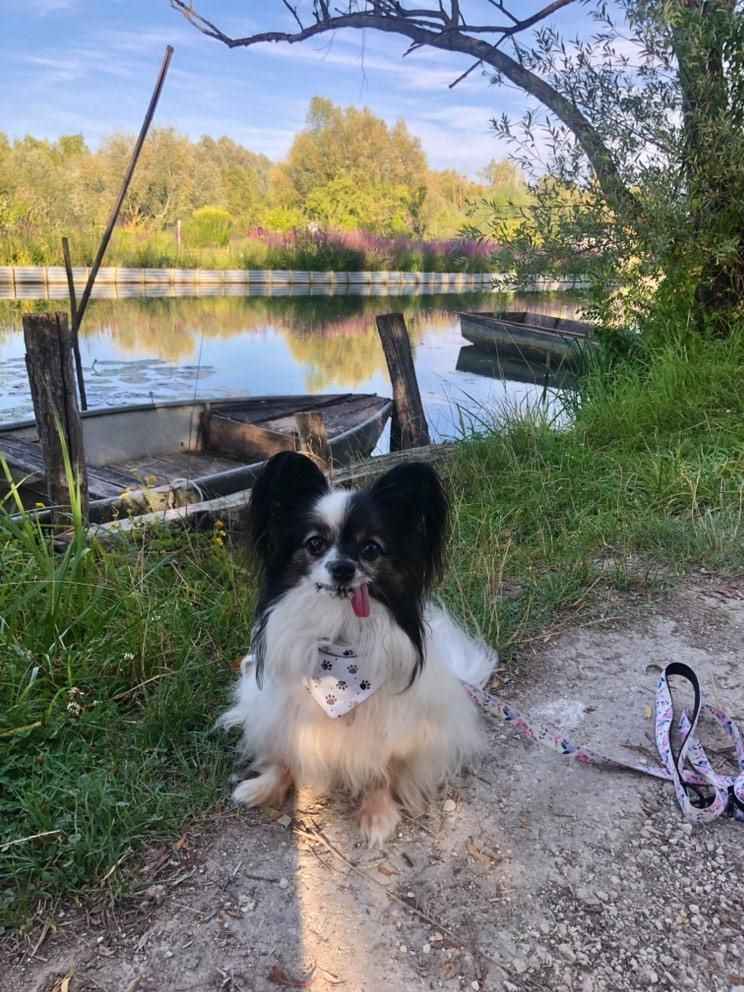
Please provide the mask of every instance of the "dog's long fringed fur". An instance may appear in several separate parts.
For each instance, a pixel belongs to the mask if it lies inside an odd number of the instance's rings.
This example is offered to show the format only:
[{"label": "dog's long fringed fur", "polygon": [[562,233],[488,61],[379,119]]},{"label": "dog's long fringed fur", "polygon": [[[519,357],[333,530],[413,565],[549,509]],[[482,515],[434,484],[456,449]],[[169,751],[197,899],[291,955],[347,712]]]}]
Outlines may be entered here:
[{"label": "dog's long fringed fur", "polygon": [[[233,798],[250,806],[281,803],[294,782],[324,791],[340,786],[360,798],[359,817],[362,831],[370,844],[380,843],[394,830],[399,818],[399,804],[417,814],[440,784],[481,744],[477,711],[461,683],[484,686],[493,671],[497,656],[481,642],[473,640],[428,598],[441,569],[447,529],[447,504],[440,480],[431,466],[419,462],[397,466],[364,491],[330,490],[322,473],[310,459],[293,452],[273,456],[253,488],[249,532],[262,580],[253,645],[254,663],[244,664],[233,707],[221,719],[222,726],[242,728],[241,750],[257,775],[238,784]],[[367,686],[380,686],[362,702],[335,719],[309,690],[318,670],[319,649],[346,647],[362,662]]]}]

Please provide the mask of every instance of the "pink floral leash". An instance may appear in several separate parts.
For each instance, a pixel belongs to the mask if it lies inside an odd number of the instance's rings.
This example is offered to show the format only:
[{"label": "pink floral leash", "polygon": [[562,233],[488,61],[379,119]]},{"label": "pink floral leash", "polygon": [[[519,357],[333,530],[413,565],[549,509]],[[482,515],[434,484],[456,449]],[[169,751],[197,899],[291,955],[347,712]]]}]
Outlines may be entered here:
[{"label": "pink floral leash", "polygon": [[[488,712],[498,715],[528,737],[580,763],[630,770],[673,782],[678,803],[686,820],[693,824],[708,823],[726,814],[744,823],[744,742],[734,720],[722,710],[702,702],[701,689],[696,673],[685,663],[675,662],[666,666],[659,677],[656,690],[656,742],[662,765],[650,766],[614,759],[575,743],[563,735],[542,726],[494,694],[466,685],[470,696]],[[721,774],[713,770],[697,734],[698,721],[703,711],[712,717],[732,739],[739,771],[737,776]],[[675,721],[673,700],[668,678],[676,675],[687,680],[694,690],[694,706],[691,714],[684,708],[679,715],[678,728],[681,743],[676,753],[672,743],[672,728]]]}]

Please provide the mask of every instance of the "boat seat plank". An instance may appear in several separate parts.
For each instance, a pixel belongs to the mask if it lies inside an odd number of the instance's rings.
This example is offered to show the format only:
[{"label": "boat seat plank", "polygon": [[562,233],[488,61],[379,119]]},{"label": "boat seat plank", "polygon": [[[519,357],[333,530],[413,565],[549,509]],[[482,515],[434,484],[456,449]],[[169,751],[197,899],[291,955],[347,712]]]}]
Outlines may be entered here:
[{"label": "boat seat plank", "polygon": [[[366,403],[354,402],[334,404],[330,409],[319,411],[323,413],[326,432],[329,437],[335,437],[371,416],[382,406],[378,397],[370,397]],[[294,414],[274,420],[262,422],[261,427],[280,433],[292,432],[296,431],[296,424]]]},{"label": "boat seat plank", "polygon": [[321,395],[315,396],[292,396],[268,401],[259,405],[253,402],[233,407],[224,404],[208,413],[209,418],[222,417],[243,423],[258,424],[265,426],[272,421],[278,419],[293,418],[295,410],[317,410],[342,403],[357,402],[364,397],[355,396],[351,394]]}]

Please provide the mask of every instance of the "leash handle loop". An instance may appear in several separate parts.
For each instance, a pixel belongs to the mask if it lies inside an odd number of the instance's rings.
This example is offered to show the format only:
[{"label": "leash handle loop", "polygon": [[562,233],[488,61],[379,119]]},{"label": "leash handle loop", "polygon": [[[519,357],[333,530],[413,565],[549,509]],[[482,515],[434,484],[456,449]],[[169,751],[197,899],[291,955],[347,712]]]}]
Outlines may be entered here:
[{"label": "leash handle loop", "polygon": [[[465,683],[465,687],[473,700],[485,710],[513,724],[520,733],[580,763],[629,770],[673,782],[678,803],[685,819],[694,824],[708,823],[724,814],[744,823],[744,741],[733,719],[721,709],[703,703],[699,681],[693,669],[681,662],[672,662],[664,668],[657,683],[655,737],[662,765],[656,766],[618,760],[576,743],[564,735],[543,726],[496,695]],[[734,745],[739,773],[737,777],[715,773],[697,734],[698,722],[703,711],[714,719],[730,737]],[[674,704],[668,679],[674,675],[686,679],[693,688],[694,700],[692,713],[683,710],[678,720],[679,749],[673,745]]]}]

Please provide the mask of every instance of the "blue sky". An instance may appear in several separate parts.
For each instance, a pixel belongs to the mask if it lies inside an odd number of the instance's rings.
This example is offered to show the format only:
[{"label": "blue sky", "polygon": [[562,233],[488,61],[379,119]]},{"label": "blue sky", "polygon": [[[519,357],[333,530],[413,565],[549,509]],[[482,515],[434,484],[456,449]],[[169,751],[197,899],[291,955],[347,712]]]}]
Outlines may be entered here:
[{"label": "blue sky", "polygon": [[[113,131],[138,131],[166,45],[173,44],[175,53],[156,117],[156,125],[170,125],[193,138],[225,135],[276,160],[285,154],[295,133],[302,127],[310,98],[318,94],[344,105],[366,106],[390,123],[401,117],[420,140],[434,168],[454,168],[473,176],[492,158],[505,157],[506,150],[489,131],[488,119],[504,112],[517,113],[529,103],[515,87],[492,87],[477,71],[451,91],[448,86],[470,63],[463,57],[423,50],[401,59],[406,39],[369,32],[344,32],[295,45],[231,50],[193,30],[166,0],[0,0],[0,129],[15,137],[29,133],[41,138],[81,132],[92,146]],[[196,0],[197,9],[229,32],[242,34],[283,25],[285,15],[279,0]],[[590,27],[586,13],[576,5],[552,20],[569,34]],[[540,6],[537,2],[515,0],[514,9],[529,13]],[[482,0],[474,0],[473,6],[496,12]]]}]

